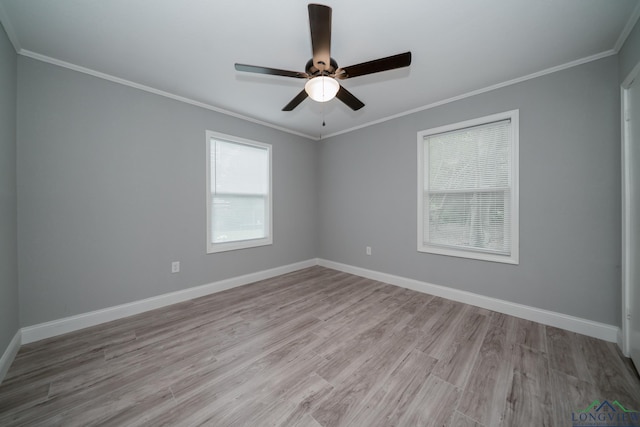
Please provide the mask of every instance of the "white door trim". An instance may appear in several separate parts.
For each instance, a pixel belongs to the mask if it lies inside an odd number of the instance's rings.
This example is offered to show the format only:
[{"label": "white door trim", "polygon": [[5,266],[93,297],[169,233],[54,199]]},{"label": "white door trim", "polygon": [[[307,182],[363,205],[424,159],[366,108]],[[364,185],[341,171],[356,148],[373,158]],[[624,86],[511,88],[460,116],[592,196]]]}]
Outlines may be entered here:
[{"label": "white door trim", "polygon": [[621,323],[622,327],[621,332],[622,337],[621,350],[626,357],[630,357],[630,322],[628,317],[629,313],[630,288],[629,283],[630,279],[631,251],[629,240],[627,238],[627,233],[631,226],[630,204],[629,201],[631,197],[629,188],[630,170],[631,166],[628,153],[629,153],[631,141],[630,136],[630,128],[628,120],[629,88],[636,78],[640,77],[640,63],[639,61],[621,84],[621,132],[622,136],[621,147],[622,212],[622,272],[621,276],[622,284],[622,319]]}]

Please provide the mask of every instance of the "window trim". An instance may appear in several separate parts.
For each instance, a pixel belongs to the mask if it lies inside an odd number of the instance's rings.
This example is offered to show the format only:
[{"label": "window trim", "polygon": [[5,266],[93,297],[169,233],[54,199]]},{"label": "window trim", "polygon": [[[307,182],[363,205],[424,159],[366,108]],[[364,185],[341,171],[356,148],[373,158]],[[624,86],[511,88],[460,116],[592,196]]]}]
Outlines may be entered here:
[{"label": "window trim", "polygon": [[[418,252],[428,253],[510,264],[519,264],[519,110],[515,109],[474,119],[446,125],[417,132],[417,176],[417,248]],[[424,148],[424,138],[428,136],[505,120],[511,120],[511,160],[512,164],[511,189],[511,251],[509,255],[497,254],[486,251],[478,250],[447,247],[425,244],[424,239],[423,209],[424,205],[424,179],[425,171],[423,166],[426,154]]]},{"label": "window trim", "polygon": [[[269,245],[273,245],[273,202],[272,183],[273,179],[272,160],[272,145],[238,137],[208,130],[206,132],[206,246],[207,254],[223,252]],[[212,238],[212,203],[211,174],[212,170],[211,159],[211,139],[215,139],[232,143],[262,148],[267,150],[268,156],[268,164],[269,178],[267,200],[267,212],[268,220],[266,221],[266,237],[262,238],[219,243],[213,243]]]}]

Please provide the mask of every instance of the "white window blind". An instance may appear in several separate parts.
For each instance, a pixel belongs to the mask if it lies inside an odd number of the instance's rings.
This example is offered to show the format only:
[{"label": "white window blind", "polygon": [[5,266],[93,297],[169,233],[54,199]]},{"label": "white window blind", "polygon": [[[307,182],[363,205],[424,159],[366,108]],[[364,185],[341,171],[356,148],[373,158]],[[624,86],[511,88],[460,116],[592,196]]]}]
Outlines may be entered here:
[{"label": "white window blind", "polygon": [[517,131],[517,114],[509,113],[471,121],[419,133],[420,182],[419,187],[419,251],[504,262],[517,263],[517,155],[517,137],[514,138],[514,125]]},{"label": "white window blind", "polygon": [[208,253],[271,244],[271,149],[269,145],[208,132],[208,164],[207,217]]}]

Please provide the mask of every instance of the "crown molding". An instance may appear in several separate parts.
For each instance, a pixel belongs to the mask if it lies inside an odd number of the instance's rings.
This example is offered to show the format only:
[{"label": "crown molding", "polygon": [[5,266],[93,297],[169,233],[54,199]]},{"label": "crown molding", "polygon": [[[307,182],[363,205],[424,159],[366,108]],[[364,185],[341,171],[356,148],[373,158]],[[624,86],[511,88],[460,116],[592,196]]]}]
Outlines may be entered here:
[{"label": "crown molding", "polygon": [[24,49],[18,50],[19,55],[86,74],[102,79],[147,92],[216,112],[281,131],[313,140],[318,140],[318,138],[313,136],[267,122],[248,116],[228,110],[178,95],[111,75],[54,58]]},{"label": "crown molding", "polygon": [[633,29],[636,23],[640,17],[640,1],[631,14],[626,24],[618,38],[613,49],[617,54],[624,44],[629,35]]},{"label": "crown molding", "polygon": [[15,31],[11,23],[2,3],[0,1],[0,25],[2,26],[14,48],[17,54],[22,50],[18,39]]},{"label": "crown molding", "polygon": [[459,95],[400,113],[365,123],[361,125],[327,135],[322,137],[322,139],[330,138],[391,120],[434,108],[440,106],[491,91],[557,72],[617,54],[615,50],[611,49],[594,55],[576,60],[527,75]]},{"label": "crown molding", "polygon": [[298,136],[315,141],[322,140],[341,135],[388,121],[430,109],[460,100],[563,70],[617,54],[640,18],[640,3],[635,7],[612,49],[524,76],[489,86],[432,103],[396,114],[371,121],[350,128],[325,135],[314,136],[229,110],[134,82],[74,64],[24,49],[21,46],[15,31],[1,2],[0,5],[0,21],[17,54],[110,81],[205,109]]}]

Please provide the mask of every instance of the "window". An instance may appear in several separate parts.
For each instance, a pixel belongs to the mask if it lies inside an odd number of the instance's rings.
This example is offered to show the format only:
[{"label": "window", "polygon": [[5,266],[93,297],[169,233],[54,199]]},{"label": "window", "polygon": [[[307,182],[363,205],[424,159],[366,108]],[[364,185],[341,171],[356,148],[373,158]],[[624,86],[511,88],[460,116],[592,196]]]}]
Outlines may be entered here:
[{"label": "window", "polygon": [[423,131],[418,133],[418,251],[483,260],[518,264],[518,109],[473,120]]},{"label": "window", "polygon": [[271,145],[206,131],[207,157],[207,253],[226,251],[272,244],[271,162]]}]

